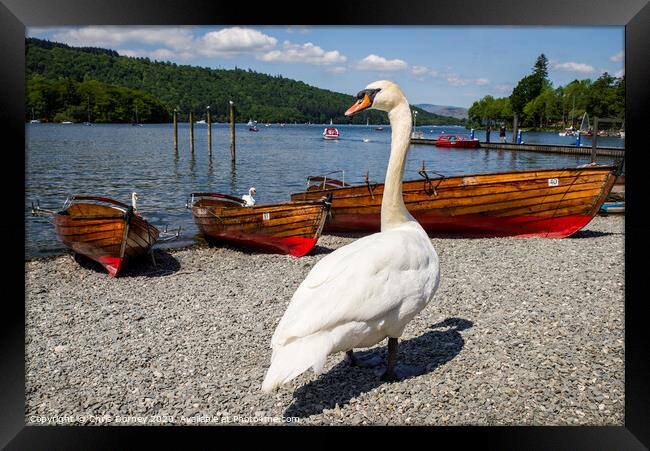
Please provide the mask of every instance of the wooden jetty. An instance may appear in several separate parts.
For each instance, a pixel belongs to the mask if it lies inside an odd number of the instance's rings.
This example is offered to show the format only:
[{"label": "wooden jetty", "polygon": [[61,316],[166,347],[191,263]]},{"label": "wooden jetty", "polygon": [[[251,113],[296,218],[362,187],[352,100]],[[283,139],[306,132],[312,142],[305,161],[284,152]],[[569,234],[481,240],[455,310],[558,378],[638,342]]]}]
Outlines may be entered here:
[{"label": "wooden jetty", "polygon": [[[588,155],[592,155],[593,150],[592,146],[557,145],[541,144],[518,144],[514,143],[488,142],[481,141],[478,148],[485,148],[501,150],[527,151],[532,152],[559,153],[565,154]],[[597,147],[595,151],[597,156],[604,156],[618,158],[625,158],[625,148],[609,147]],[[411,144],[435,145],[437,139],[421,138],[411,138]]]}]

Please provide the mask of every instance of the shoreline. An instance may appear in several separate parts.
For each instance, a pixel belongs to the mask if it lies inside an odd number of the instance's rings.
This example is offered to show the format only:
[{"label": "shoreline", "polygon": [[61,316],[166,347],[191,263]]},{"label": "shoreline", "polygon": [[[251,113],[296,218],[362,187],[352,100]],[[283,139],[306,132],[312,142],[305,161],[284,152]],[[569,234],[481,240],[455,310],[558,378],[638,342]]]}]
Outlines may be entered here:
[{"label": "shoreline", "polygon": [[[270,360],[270,338],[295,289],[318,260],[333,250],[356,239],[351,237],[323,235],[312,253],[300,258],[274,254],[258,254],[227,247],[192,246],[157,251],[158,269],[147,259],[114,280],[89,265],[80,265],[67,254],[26,261],[26,395],[25,420],[27,424],[122,424],[277,424],[578,425],[624,425],[624,215],[598,216],[573,237],[558,239],[532,238],[432,239],[441,261],[441,285],[432,302],[409,323],[400,342],[399,363],[426,367],[423,375],[392,383],[381,383],[377,369],[349,368],[343,353],[329,356],[323,375],[317,376],[310,370],[269,396],[261,392],[260,385]],[[384,357],[385,340],[371,350]]]}]

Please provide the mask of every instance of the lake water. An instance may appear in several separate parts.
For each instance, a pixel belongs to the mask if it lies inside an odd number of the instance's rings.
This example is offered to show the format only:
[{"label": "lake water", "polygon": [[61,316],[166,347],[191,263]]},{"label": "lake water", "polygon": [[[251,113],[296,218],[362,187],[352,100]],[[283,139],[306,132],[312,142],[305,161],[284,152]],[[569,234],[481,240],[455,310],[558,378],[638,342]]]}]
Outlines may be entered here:
[{"label": "lake water", "polygon": [[[184,246],[200,239],[190,211],[184,207],[191,191],[210,191],[242,196],[253,186],[257,188],[256,203],[288,201],[290,193],[304,190],[307,176],[343,169],[345,181],[351,183],[363,182],[367,170],[371,181],[383,183],[390,149],[390,126],[379,132],[371,126],[336,125],[342,137],[338,140],[324,140],[321,135],[325,125],[258,125],[260,132],[250,132],[244,123],[236,126],[236,166],[231,166],[228,124],[213,124],[213,156],[209,159],[207,147],[207,125],[195,125],[195,152],[193,157],[189,149],[189,124],[178,124],[179,150],[174,154],[172,124],[148,124],[141,127],[119,124],[85,126],[81,124],[26,124],[26,258],[63,253],[65,249],[54,232],[54,227],[44,218],[31,216],[31,202],[38,200],[43,208],[59,209],[69,195],[94,195],[111,197],[129,204],[132,190],[138,192],[138,211],[156,227],[182,228],[181,239],[164,246]],[[427,169],[446,175],[452,175],[538,168],[570,167],[589,162],[590,156],[567,155],[488,149],[446,149],[428,145],[411,145],[404,179],[419,179],[418,171],[424,160]],[[525,143],[573,144],[576,138],[560,137],[556,133],[530,132],[522,135]],[[440,133],[469,133],[463,128],[450,126],[434,127],[416,127],[428,138],[434,138]],[[624,140],[617,138],[598,138],[599,146],[624,147]],[[491,140],[498,141],[498,131],[492,131]],[[602,157],[597,162],[612,163],[611,159]],[[484,132],[476,131],[476,137],[484,140]],[[590,138],[583,138],[583,145],[591,145]]]}]

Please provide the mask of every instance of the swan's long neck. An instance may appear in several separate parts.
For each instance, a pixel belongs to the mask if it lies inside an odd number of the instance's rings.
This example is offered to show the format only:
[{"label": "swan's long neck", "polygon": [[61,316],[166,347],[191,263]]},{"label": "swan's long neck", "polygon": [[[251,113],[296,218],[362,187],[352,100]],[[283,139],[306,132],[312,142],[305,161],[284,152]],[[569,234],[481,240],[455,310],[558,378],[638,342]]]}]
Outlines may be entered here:
[{"label": "swan's long neck", "polygon": [[402,186],[406,157],[410,143],[411,127],[411,112],[408,103],[405,99],[388,113],[392,131],[391,142],[391,151],[385,181],[381,211],[381,230],[384,231],[409,221],[415,220],[406,208],[403,201]]}]

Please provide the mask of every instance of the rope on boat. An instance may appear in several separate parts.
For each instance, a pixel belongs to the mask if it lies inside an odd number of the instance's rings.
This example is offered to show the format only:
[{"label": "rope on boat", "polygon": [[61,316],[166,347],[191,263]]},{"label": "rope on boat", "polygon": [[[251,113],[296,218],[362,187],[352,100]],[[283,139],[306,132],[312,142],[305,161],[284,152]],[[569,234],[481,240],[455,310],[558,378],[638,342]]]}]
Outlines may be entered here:
[{"label": "rope on boat", "polygon": [[425,180],[425,192],[430,195],[438,196],[437,189],[440,185],[445,177],[445,175],[432,171],[431,172],[439,176],[438,182],[434,188],[433,182],[429,175],[427,170],[425,167],[425,162],[426,161],[422,160],[422,168],[418,172]]}]

